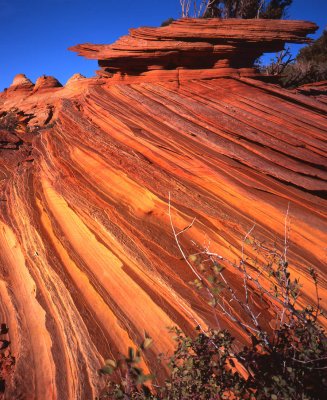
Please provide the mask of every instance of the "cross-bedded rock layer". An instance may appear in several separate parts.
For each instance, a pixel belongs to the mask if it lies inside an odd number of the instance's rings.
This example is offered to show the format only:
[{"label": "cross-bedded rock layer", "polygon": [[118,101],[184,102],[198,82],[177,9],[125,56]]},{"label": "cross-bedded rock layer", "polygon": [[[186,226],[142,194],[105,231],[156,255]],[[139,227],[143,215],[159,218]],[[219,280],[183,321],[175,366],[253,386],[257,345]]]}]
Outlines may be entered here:
[{"label": "cross-bedded rock layer", "polygon": [[[141,341],[146,331],[155,341],[145,360],[149,369],[154,365],[155,354],[172,352],[174,343],[166,327],[177,325],[188,334],[197,323],[204,327],[214,321],[206,296],[198,293],[189,282],[195,278],[183,259],[174,239],[168,209],[168,199],[170,193],[173,225],[180,232],[196,218],[192,228],[179,237],[186,254],[192,254],[210,243],[210,250],[232,260],[241,256],[243,238],[255,223],[255,235],[260,241],[284,243],[286,213],[288,208],[291,223],[288,256],[293,274],[300,277],[306,302],[315,300],[315,293],[307,268],[314,265],[320,276],[320,296],[326,296],[326,176],[326,104],[253,79],[237,76],[204,78],[199,71],[194,70],[182,79],[141,76],[141,82],[76,76],[63,88],[54,79],[43,79],[37,89],[24,75],[15,79],[13,86],[0,96],[0,174],[1,179],[0,266],[0,314],[9,327],[12,354],[16,357],[15,374],[7,383],[6,399],[92,399],[99,392],[102,383],[96,372],[106,358],[114,358],[130,346]],[[236,270],[229,269],[226,276],[241,294],[243,280]],[[220,326],[230,328],[239,340],[245,340],[243,333],[220,314]],[[273,311],[261,304],[267,326],[273,317]],[[245,245],[245,255],[256,255],[251,245]],[[144,35],[149,29],[139,30]]]},{"label": "cross-bedded rock layer", "polygon": [[131,29],[129,35],[124,36],[111,45],[103,45],[85,44],[74,46],[72,50],[87,58],[99,60],[100,71],[98,71],[99,75],[109,76],[113,74],[123,75],[132,75],[159,70],[176,70],[176,68],[199,69],[225,69],[221,73],[226,73],[230,75],[233,69],[246,68],[252,68],[255,60],[265,52],[276,52],[283,49],[285,42],[304,43],[310,40],[306,38],[307,34],[315,32],[318,26],[310,22],[277,20],[253,20],[231,19],[227,20],[213,19],[191,19],[187,18],[172,22],[168,27]]}]

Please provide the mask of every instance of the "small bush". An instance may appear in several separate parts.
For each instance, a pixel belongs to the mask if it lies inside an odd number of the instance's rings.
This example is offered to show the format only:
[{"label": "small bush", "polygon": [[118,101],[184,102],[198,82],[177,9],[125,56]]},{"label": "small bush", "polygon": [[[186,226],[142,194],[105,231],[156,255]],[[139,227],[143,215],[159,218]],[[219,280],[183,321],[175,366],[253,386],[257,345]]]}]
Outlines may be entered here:
[{"label": "small bush", "polygon": [[[318,277],[314,269],[310,268],[309,273],[316,289],[316,306],[298,306],[301,293],[299,279],[291,277],[287,256],[288,247],[286,237],[283,252],[278,252],[275,246],[270,249],[251,236],[251,229],[244,238],[241,259],[236,263],[225,259],[218,254],[212,253],[207,249],[188,256],[181,249],[186,264],[196,274],[196,279],[190,283],[207,298],[215,315],[224,314],[248,336],[248,343],[241,348],[236,346],[234,337],[228,331],[217,328],[205,331],[198,325],[192,337],[187,337],[178,328],[171,328],[175,335],[176,349],[173,355],[166,361],[170,369],[170,375],[166,381],[160,383],[153,377],[147,375],[138,367],[142,354],[151,343],[151,339],[147,338],[147,346],[143,345],[135,351],[130,348],[129,355],[116,362],[112,360],[102,369],[101,373],[110,374],[119,371],[123,378],[118,384],[110,380],[103,399],[196,400],[226,399],[277,400],[320,400],[327,398],[327,341],[326,334],[319,322],[325,317],[320,308]],[[263,328],[268,325],[259,311],[255,308],[254,297],[256,304],[261,297],[274,311],[275,327]],[[236,291],[226,277],[225,272],[227,268],[235,268],[243,277],[243,293]],[[251,245],[258,255],[264,256],[264,262],[257,262],[263,257],[245,258],[244,245]],[[264,277],[270,281],[271,286],[269,290],[260,283]],[[180,249],[179,234],[186,230],[177,233],[172,224],[174,236]],[[285,233],[289,229],[285,221]],[[239,316],[242,311],[242,320]]]},{"label": "small bush", "polygon": [[263,72],[272,75],[280,76],[279,82],[283,87],[290,88],[294,88],[304,84],[312,83],[327,80],[327,31],[325,30],[321,36],[311,44],[306,46],[301,49],[295,59],[293,59],[289,49],[287,49],[277,54],[275,59],[268,65],[262,68]]}]

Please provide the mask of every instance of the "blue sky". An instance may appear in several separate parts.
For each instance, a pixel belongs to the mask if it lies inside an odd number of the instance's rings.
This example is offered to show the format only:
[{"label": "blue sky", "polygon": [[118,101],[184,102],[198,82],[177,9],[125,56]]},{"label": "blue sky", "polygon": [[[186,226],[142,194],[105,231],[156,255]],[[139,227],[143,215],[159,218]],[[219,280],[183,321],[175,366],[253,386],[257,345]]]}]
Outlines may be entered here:
[{"label": "blue sky", "polygon": [[[152,26],[158,26],[164,20],[170,17],[178,18],[180,14],[179,0],[73,0],[0,0],[0,90],[10,85],[14,76],[19,73],[24,73],[33,81],[43,74],[54,76],[64,84],[74,73],[79,72],[87,76],[92,76],[97,68],[97,62],[84,59],[66,49],[70,46],[83,42],[100,43],[112,43],[119,37],[127,33],[129,28],[147,25]],[[289,12],[289,17],[293,19],[302,19],[314,21],[321,27],[315,37],[319,36],[327,23],[327,0],[294,0],[293,5]],[[294,52],[299,47],[293,46]],[[268,60],[272,57],[266,56]]]}]

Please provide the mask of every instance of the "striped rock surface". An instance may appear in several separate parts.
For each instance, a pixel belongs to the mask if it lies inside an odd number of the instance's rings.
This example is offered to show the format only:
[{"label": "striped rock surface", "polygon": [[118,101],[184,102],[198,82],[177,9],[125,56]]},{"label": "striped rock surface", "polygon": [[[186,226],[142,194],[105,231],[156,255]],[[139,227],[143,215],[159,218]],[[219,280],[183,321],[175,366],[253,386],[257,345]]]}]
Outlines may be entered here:
[{"label": "striped rock surface", "polygon": [[[327,177],[326,166],[326,103],[239,74],[231,76],[197,75],[196,71],[181,80],[152,78],[148,83],[145,76],[138,82],[77,76],[62,88],[51,78],[37,90],[21,74],[15,83],[15,90],[8,90],[0,95],[0,308],[1,322],[8,324],[12,355],[16,357],[15,373],[6,381],[5,399],[94,399],[104,385],[97,373],[105,358],[114,358],[128,347],[140,343],[146,332],[155,340],[145,359],[145,367],[153,370],[157,353],[172,353],[175,344],[166,327],[177,326],[189,334],[198,323],[205,327],[215,323],[206,295],[198,292],[190,283],[194,278],[175,241],[172,228],[181,231],[196,219],[191,228],[178,237],[186,256],[207,248],[233,261],[241,257],[243,248],[245,256],[256,257],[255,249],[242,240],[255,223],[253,235],[262,243],[276,243],[280,250],[284,249],[286,213],[289,219],[288,257],[293,275],[301,278],[304,301],[315,302],[315,289],[309,276],[308,267],[316,267],[320,277],[320,297],[326,298]],[[227,267],[226,276],[242,297],[244,281],[238,271]],[[220,326],[229,328],[241,343],[246,340],[243,332],[223,315],[219,315]],[[274,313],[262,301],[260,306],[267,325],[274,319]]]}]

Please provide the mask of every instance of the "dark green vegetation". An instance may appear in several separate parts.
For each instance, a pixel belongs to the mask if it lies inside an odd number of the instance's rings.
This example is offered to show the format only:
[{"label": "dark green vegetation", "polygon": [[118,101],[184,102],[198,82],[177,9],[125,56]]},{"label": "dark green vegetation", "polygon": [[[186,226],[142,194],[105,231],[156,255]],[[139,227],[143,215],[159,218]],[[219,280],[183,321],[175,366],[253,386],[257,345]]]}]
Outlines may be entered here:
[{"label": "dark green vegetation", "polygon": [[299,52],[295,59],[293,59],[289,49],[277,54],[274,60],[267,66],[262,68],[263,73],[279,76],[279,82],[283,87],[292,88],[305,84],[318,82],[327,80],[327,31],[325,30],[320,38],[319,38],[312,43],[302,48]]},{"label": "dark green vegetation", "polygon": [[212,17],[235,18],[241,18],[248,19],[255,18],[278,19],[282,18],[285,14],[287,8],[291,5],[293,0],[227,0],[214,0],[212,1],[208,0],[208,6],[203,17]]},{"label": "dark green vegetation", "polygon": [[286,87],[295,87],[304,84],[317,82],[327,80],[327,30],[325,30],[320,38],[319,38],[311,44],[301,49],[296,57],[295,62],[287,65],[283,72],[283,76],[281,80],[282,85]]},{"label": "dark green vegetation", "polygon": [[200,0],[196,1],[192,0],[180,0],[183,17],[222,18],[240,18],[249,19],[254,18],[279,19],[285,16],[288,7],[292,4],[293,0]]},{"label": "dark green vegetation", "polygon": [[[151,345],[151,339],[147,337],[138,349],[129,349],[128,356],[121,356],[119,360],[108,360],[100,372],[111,376],[105,393],[100,399],[200,400],[221,399],[247,399],[272,400],[289,399],[300,400],[327,399],[327,341],[326,334],[320,323],[325,317],[320,309],[320,301],[318,289],[318,277],[314,269],[308,270],[316,291],[316,305],[299,306],[301,290],[299,280],[291,277],[287,260],[287,245],[283,253],[277,252],[276,248],[270,249],[255,240],[247,237],[244,241],[256,250],[258,256],[253,259],[242,256],[238,263],[228,261],[219,256],[205,251],[185,258],[186,265],[194,267],[196,278],[191,284],[207,299],[217,320],[217,327],[204,330],[199,325],[194,331],[192,337],[187,337],[178,328],[172,328],[176,343],[176,350],[170,358],[159,357],[158,363],[167,363],[171,374],[164,382],[154,376],[146,375],[139,366],[142,356]],[[235,325],[239,326],[248,338],[246,346],[240,346],[232,335],[226,330],[219,329],[219,317],[222,313],[227,316]],[[243,276],[243,294],[226,279],[225,267],[237,269]],[[270,311],[270,325],[257,307],[261,301]],[[269,289],[261,284],[262,277],[267,278],[271,284]]]},{"label": "dark green vegetation", "polygon": [[[292,4],[293,0],[202,0],[198,1],[188,0],[180,0],[182,15],[182,17],[205,18],[237,18],[250,19],[254,18],[275,19],[285,18],[288,7]],[[161,26],[166,26],[173,22],[174,18],[169,18],[163,22]]]},{"label": "dark green vegetation", "polygon": [[297,57],[297,61],[309,62],[313,62],[319,64],[327,64],[327,31],[325,30],[320,38],[319,38],[312,44],[301,49]]},{"label": "dark green vegetation", "polygon": [[[312,44],[302,48],[294,60],[291,53],[287,50],[277,54],[275,58],[270,65],[264,66],[261,70],[270,75],[281,75],[279,82],[283,87],[290,88],[294,88],[303,84],[312,83],[327,80],[327,31],[325,30],[320,38]],[[208,0],[193,2],[190,0],[181,0],[182,16],[186,17],[209,18],[235,18],[250,19],[254,18],[273,19],[285,18],[287,10],[292,4],[294,0]],[[162,26],[167,26],[173,22],[174,18],[169,18],[162,23]]]}]

